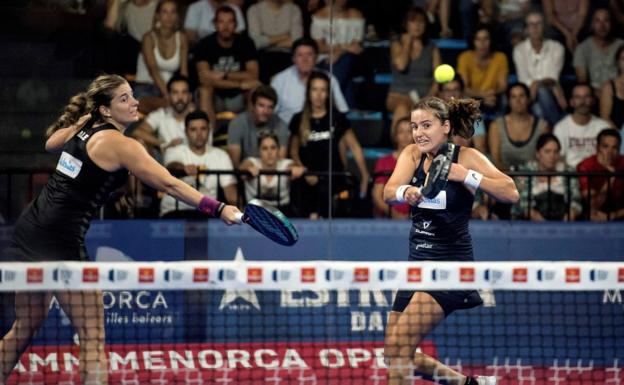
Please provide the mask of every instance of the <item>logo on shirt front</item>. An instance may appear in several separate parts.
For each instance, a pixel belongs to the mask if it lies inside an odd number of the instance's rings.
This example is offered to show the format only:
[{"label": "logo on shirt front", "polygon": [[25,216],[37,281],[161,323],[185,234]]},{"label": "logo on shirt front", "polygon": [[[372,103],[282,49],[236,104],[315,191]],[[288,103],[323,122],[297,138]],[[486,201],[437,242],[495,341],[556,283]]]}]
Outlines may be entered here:
[{"label": "logo on shirt front", "polygon": [[447,204],[447,200],[446,191],[442,190],[436,197],[430,199],[423,196],[423,200],[418,204],[418,207],[428,209],[441,210],[446,209]]},{"label": "logo on shirt front", "polygon": [[56,168],[59,172],[73,179],[77,177],[81,169],[82,165],[82,161],[78,159],[66,152],[62,152],[58,162]]}]

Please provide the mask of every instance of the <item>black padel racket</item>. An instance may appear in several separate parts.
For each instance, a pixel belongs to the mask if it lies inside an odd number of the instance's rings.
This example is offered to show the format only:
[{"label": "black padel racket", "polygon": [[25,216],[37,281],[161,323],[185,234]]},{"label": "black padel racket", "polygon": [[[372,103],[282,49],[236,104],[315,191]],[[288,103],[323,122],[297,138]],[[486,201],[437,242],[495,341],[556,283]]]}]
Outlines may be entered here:
[{"label": "black padel racket", "polygon": [[246,223],[265,236],[275,242],[287,246],[292,246],[298,241],[298,235],[297,231],[288,218],[279,210],[267,202],[259,199],[252,199],[246,206],[243,213],[237,214],[238,219],[242,223]]}]

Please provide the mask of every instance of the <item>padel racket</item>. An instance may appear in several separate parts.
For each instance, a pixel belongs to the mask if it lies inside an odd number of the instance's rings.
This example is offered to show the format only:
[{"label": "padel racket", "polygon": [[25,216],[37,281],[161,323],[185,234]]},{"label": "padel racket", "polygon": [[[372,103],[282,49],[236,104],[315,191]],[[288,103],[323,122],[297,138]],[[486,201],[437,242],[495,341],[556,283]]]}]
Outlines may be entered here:
[{"label": "padel racket", "polygon": [[452,162],[453,157],[456,147],[453,143],[445,142],[440,148],[437,154],[434,158],[428,171],[421,193],[424,196],[429,199],[435,198],[446,186],[448,180],[448,176]]},{"label": "padel racket", "polygon": [[248,224],[257,231],[273,241],[282,245],[291,246],[297,242],[298,238],[298,234],[295,228],[287,217],[279,210],[264,200],[252,199],[246,206],[243,213],[236,214],[239,222]]}]

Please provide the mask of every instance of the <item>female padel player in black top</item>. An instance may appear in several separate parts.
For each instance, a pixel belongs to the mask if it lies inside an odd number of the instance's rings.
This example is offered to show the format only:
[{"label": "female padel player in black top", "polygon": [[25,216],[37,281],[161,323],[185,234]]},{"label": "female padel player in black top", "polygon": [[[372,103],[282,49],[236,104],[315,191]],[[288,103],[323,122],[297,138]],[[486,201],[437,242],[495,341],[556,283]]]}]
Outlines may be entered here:
[{"label": "female padel player in black top", "polygon": [[[174,177],[151,157],[139,142],[124,135],[125,127],[138,120],[137,110],[138,102],[133,96],[132,89],[125,79],[116,75],[103,75],[96,78],[85,91],[71,98],[62,115],[48,130],[47,151],[61,152],[55,171],[42,191],[16,222],[10,247],[1,255],[3,261],[53,261],[60,260],[87,261],[84,239],[91,220],[113,191],[125,183],[129,172],[147,184],[220,219],[228,225],[237,223],[235,215],[239,210],[200,193],[184,182]],[[55,296],[78,334],[80,343],[79,370],[83,383],[103,385],[108,383],[106,357],[104,348],[105,336],[102,294],[97,291],[83,292],[66,291],[53,293],[37,292],[15,293],[15,322],[0,342],[0,385],[5,384],[16,363],[45,319],[51,296]]]},{"label": "female padel player in black top", "polygon": [[[469,139],[474,133],[473,124],[480,114],[478,101],[468,99],[453,99],[447,102],[437,98],[432,97],[421,100],[411,112],[411,126],[415,143],[405,148],[400,155],[393,173],[384,189],[384,199],[389,204],[408,202],[411,206],[412,227],[410,233],[409,259],[417,261],[473,261],[472,243],[468,226],[476,189],[480,188],[486,193],[500,201],[512,203],[518,201],[519,195],[512,179],[498,170],[485,156],[473,148],[455,146],[446,187],[433,198],[428,199],[421,195],[421,189],[433,158],[444,144],[457,135]],[[496,378],[485,376],[470,377],[459,373],[431,357],[416,351],[418,345],[440,322],[454,310],[474,307],[483,303],[477,291],[408,291],[400,290],[397,294],[389,318],[385,336],[385,358],[388,365],[388,385],[402,385],[408,382],[414,371],[426,377],[451,385],[496,385]]]}]

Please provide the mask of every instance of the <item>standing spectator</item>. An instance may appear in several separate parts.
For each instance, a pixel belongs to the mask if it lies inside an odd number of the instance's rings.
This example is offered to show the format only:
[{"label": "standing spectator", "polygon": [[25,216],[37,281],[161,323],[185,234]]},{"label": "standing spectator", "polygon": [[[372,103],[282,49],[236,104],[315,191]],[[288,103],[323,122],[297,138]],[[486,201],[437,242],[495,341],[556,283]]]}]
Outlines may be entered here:
[{"label": "standing spectator", "polygon": [[491,123],[488,134],[489,146],[495,165],[502,170],[511,170],[516,168],[521,164],[533,159],[538,137],[549,130],[548,122],[530,113],[530,92],[527,86],[521,83],[517,83],[510,86],[507,92],[507,97],[509,101],[509,113],[497,119]]},{"label": "standing spectator", "polygon": [[227,151],[231,158],[235,168],[238,168],[241,160],[250,157],[258,157],[258,138],[261,134],[269,132],[276,135],[280,144],[278,151],[279,158],[282,159],[286,158],[289,133],[287,125],[273,112],[277,103],[277,95],[274,89],[269,86],[262,85],[254,90],[251,95],[251,109],[240,114],[229,123]]},{"label": "standing spectator", "polygon": [[[302,38],[293,43],[293,53],[292,57],[293,65],[275,75],[270,84],[278,94],[278,103],[276,108],[276,112],[283,121],[289,124],[294,114],[302,110],[306,99],[306,86],[309,76],[315,68],[316,62],[318,55],[318,46],[314,40],[307,38]],[[341,91],[336,79],[332,75],[331,87],[333,100],[338,111],[344,113],[348,112],[349,107]]]},{"label": "standing spectator", "polygon": [[507,80],[509,72],[508,60],[504,53],[492,50],[492,35],[490,27],[486,25],[480,25],[477,28],[471,41],[471,49],[463,52],[459,55],[457,67],[458,73],[462,76],[466,88],[465,92],[467,96],[482,99],[482,103],[481,108],[484,113],[491,115],[498,115],[502,108],[502,102],[501,97],[507,88]]},{"label": "standing spectator", "polygon": [[[331,58],[333,73],[340,83],[341,89],[349,105],[355,105],[352,81],[352,71],[358,56],[362,53],[363,49],[361,44],[364,38],[365,20],[361,12],[350,5],[348,0],[337,0],[324,7],[313,15],[310,31],[310,35],[317,43],[319,47],[321,68],[329,70]],[[334,20],[329,20],[331,15]]]},{"label": "standing spectator", "polygon": [[[624,179],[613,177],[581,177],[580,180],[582,196],[585,201],[589,200],[589,207],[590,219],[602,221],[624,218]],[[620,155],[620,148],[622,140],[620,133],[614,129],[605,129],[600,132],[597,138],[596,153],[580,162],[576,170],[581,173],[594,172],[624,172],[624,156]]]},{"label": "standing spectator", "polygon": [[608,9],[604,8],[597,8],[593,15],[591,26],[592,30],[592,34],[577,47],[574,53],[573,65],[579,82],[590,83],[597,95],[605,82],[617,76],[617,69],[614,58],[617,50],[624,42],[620,39],[613,36],[612,32],[611,17]]},{"label": "standing spectator", "polygon": [[[410,206],[406,204],[390,206],[383,200],[383,189],[396,165],[398,157],[404,148],[413,143],[412,132],[409,117],[403,117],[397,121],[396,125],[392,131],[392,137],[396,147],[392,153],[381,158],[376,162],[374,172],[376,174],[371,194],[374,207],[373,215],[378,218],[408,219],[410,211]],[[388,175],[379,175],[384,173]]]},{"label": "standing spectator", "polygon": [[[236,205],[237,200],[236,179],[231,175],[219,175],[217,180],[217,175],[197,175],[202,170],[233,170],[232,164],[229,157],[225,151],[208,145],[208,138],[210,129],[207,115],[202,111],[197,110],[188,114],[185,119],[186,133],[188,144],[177,146],[166,153],[164,163],[167,168],[173,175],[182,176],[182,180],[188,184],[195,187],[202,193],[211,193],[214,197],[218,196],[218,186],[222,189],[228,204]],[[203,213],[199,212],[194,208],[176,200],[171,195],[165,195],[161,202],[161,217],[174,218],[183,218],[206,217]]]},{"label": "standing spectator", "polygon": [[[245,194],[247,201],[254,199],[260,199],[268,201],[277,207],[287,216],[291,216],[294,212],[290,203],[290,184],[291,180],[297,179],[306,171],[305,167],[297,165],[290,159],[280,158],[279,151],[281,145],[277,136],[272,132],[263,132],[258,136],[257,145],[259,151],[259,157],[254,156],[246,158],[240,165],[240,170],[249,172],[252,177],[245,179]],[[261,171],[290,171],[292,176],[278,175],[260,174]]]},{"label": "standing spectator", "polygon": [[303,26],[301,10],[298,6],[285,0],[263,0],[249,7],[247,14],[247,20],[249,24],[249,34],[258,49],[258,56],[260,71],[260,79],[264,84],[268,84],[274,74],[281,71],[291,64],[291,49],[294,41],[303,36]]},{"label": "standing spectator", "polygon": [[578,36],[585,23],[586,18],[588,14],[590,2],[589,0],[542,0],[542,7],[546,16],[547,22],[550,27],[549,35],[558,40],[562,40],[570,53],[574,53],[578,43]]},{"label": "standing spectator", "polygon": [[158,109],[150,113],[142,123],[132,132],[132,136],[142,141],[152,149],[152,153],[158,154],[157,159],[162,160],[162,156],[170,149],[186,143],[185,126],[184,122],[187,114],[196,108],[191,100],[190,86],[189,81],[186,77],[174,75],[167,84],[169,106]]},{"label": "standing spectator", "polygon": [[199,0],[189,5],[187,10],[184,25],[185,30],[189,43],[193,44],[209,35],[213,34],[216,30],[216,10],[221,6],[228,6],[235,12],[236,24],[236,32],[240,33],[244,31],[246,27],[243,13],[236,4],[229,3],[224,0]]},{"label": "standing spectator", "polygon": [[565,49],[559,42],[544,38],[544,17],[540,12],[532,11],[527,14],[525,20],[526,25],[527,39],[516,45],[513,51],[513,58],[519,82],[529,86],[531,93],[531,99],[535,101],[533,108],[533,112],[540,117],[545,118],[552,127],[562,118],[563,111],[567,108],[567,102],[559,80],[564,63]]},{"label": "standing spectator", "polygon": [[[159,1],[156,11],[153,28],[143,36],[142,45],[142,51],[138,58],[134,91],[134,95],[140,102],[140,109],[143,113],[147,113],[157,108],[167,104],[167,83],[176,72],[188,77],[188,45],[185,35],[178,30],[179,19],[178,15],[177,4],[174,0]],[[158,97],[157,101],[148,97]]]},{"label": "standing spectator", "polygon": [[[456,135],[453,137],[453,141],[458,144],[466,146],[473,146],[481,152],[485,154],[487,153],[486,131],[483,119],[476,119],[474,125],[474,134],[471,139],[471,141]],[[456,74],[452,81],[445,83],[439,84],[439,97],[447,101],[451,99],[460,99],[464,98],[464,84],[460,75]],[[462,141],[462,144],[457,142]]]},{"label": "standing spectator", "polygon": [[393,115],[392,127],[396,126],[396,122],[401,118],[409,115],[412,105],[425,96],[434,95],[437,90],[437,86],[433,81],[433,71],[441,62],[439,49],[429,40],[427,30],[427,16],[422,8],[410,8],[405,15],[404,22],[405,32],[391,43],[391,57],[392,81],[386,101],[386,107]]},{"label": "standing spectator", "polygon": [[[521,177],[516,179],[518,190],[520,194],[520,200],[512,209],[514,217],[536,221],[553,220],[559,220],[572,221],[579,217],[582,210],[578,178],[570,178],[569,189],[566,177],[558,176],[539,176],[537,177]],[[536,145],[535,159],[529,161],[521,165],[517,170],[531,172],[569,172],[574,170],[561,161],[560,154],[561,146],[558,139],[552,134],[546,133],[539,136]]]},{"label": "standing spectator", "polygon": [[197,45],[195,58],[200,85],[198,90],[200,108],[208,114],[211,122],[216,122],[216,112],[229,111],[236,113],[244,111],[246,104],[244,92],[253,89],[259,85],[258,76],[258,64],[254,45],[250,38],[245,35],[235,33],[236,25],[235,13],[230,6],[222,6],[216,10],[215,17],[216,32],[200,41]]},{"label": "standing spectator", "polygon": [[600,113],[601,117],[610,123],[612,127],[621,130],[624,124],[624,44],[618,48],[615,57],[615,62],[618,75],[614,78],[607,81],[602,87],[600,95]]},{"label": "standing spectator", "polygon": [[554,126],[554,133],[560,141],[562,148],[562,154],[567,165],[575,169],[579,162],[594,153],[596,146],[596,138],[599,132],[605,128],[610,127],[608,122],[592,114],[592,108],[594,104],[594,95],[591,87],[586,84],[578,84],[573,89],[570,104],[574,111]]},{"label": "standing spectator", "polygon": [[[346,148],[351,151],[355,159],[360,175],[360,184],[359,189],[360,197],[366,196],[367,192],[369,175],[361,147],[344,114],[334,109],[331,113],[333,121],[330,121],[330,111],[331,107],[329,97],[329,77],[323,72],[315,71],[310,74],[306,90],[306,97],[304,106],[301,112],[293,116],[290,126],[291,135],[290,154],[296,163],[305,167],[310,171],[328,172],[330,168],[330,151],[332,153],[331,164],[333,172],[344,172],[346,165]],[[306,186],[306,198],[302,201],[308,206],[303,211],[313,219],[319,217],[326,217],[330,208],[327,203],[329,193],[333,196],[348,188],[344,176],[335,176],[332,180],[332,192],[328,188],[329,182],[327,178],[310,175],[304,178]]]},{"label": "standing spectator", "polygon": [[141,43],[144,35],[152,29],[153,22],[158,0],[132,0],[128,1],[120,0],[107,0],[107,10],[104,23],[106,37],[104,61],[116,61],[108,64],[107,70],[111,72],[127,74],[134,74],[136,70],[137,60],[139,54],[141,50]]}]

